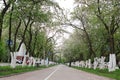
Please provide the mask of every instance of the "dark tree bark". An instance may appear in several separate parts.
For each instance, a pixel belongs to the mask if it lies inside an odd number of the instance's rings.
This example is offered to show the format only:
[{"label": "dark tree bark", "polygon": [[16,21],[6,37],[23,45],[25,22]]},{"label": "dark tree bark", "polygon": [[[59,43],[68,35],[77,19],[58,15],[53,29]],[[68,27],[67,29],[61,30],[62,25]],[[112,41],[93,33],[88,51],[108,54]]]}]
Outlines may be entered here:
[{"label": "dark tree bark", "polygon": [[30,36],[28,43],[29,44],[25,47],[27,48],[26,55],[29,51],[31,54],[31,50],[32,38],[33,34],[32,36],[32,28],[33,20],[30,24],[29,31],[28,30],[29,34],[29,38]]},{"label": "dark tree bark", "polygon": [[71,67],[71,63],[73,62],[69,61],[69,67]]},{"label": "dark tree bark", "polygon": [[85,28],[84,26],[84,33],[86,34],[85,38],[86,36],[86,40],[88,44],[87,47],[88,45],[89,54],[87,58],[89,59],[90,57],[91,59],[93,54],[93,57],[96,57],[96,55],[94,51],[92,46],[92,42],[88,33]]},{"label": "dark tree bark", "polygon": [[35,38],[33,46],[32,55],[36,52],[34,52],[35,50],[35,48],[37,40],[38,30],[35,32],[35,35],[34,40]]},{"label": "dark tree bark", "polygon": [[24,21],[23,21],[25,26],[24,33],[23,31],[22,39],[17,50],[18,51],[19,50],[21,45],[24,41],[25,39],[25,35],[30,22],[30,18],[29,16],[27,23]]},{"label": "dark tree bark", "polygon": [[11,42],[11,35],[12,23],[12,16],[13,12],[12,14],[13,10],[13,7],[12,7],[9,20],[9,40],[8,44],[10,52],[12,52],[13,51],[11,47],[10,40]]},{"label": "dark tree bark", "polygon": [[10,2],[9,0],[8,5],[5,0],[3,0],[4,2],[5,7],[0,14],[0,42],[1,40],[2,34],[3,22],[4,17],[6,13],[9,8],[11,3]]},{"label": "dark tree bark", "polygon": [[14,36],[14,40],[13,51],[17,50],[16,49],[16,40],[18,31],[21,25],[21,20],[20,20],[15,32]]}]

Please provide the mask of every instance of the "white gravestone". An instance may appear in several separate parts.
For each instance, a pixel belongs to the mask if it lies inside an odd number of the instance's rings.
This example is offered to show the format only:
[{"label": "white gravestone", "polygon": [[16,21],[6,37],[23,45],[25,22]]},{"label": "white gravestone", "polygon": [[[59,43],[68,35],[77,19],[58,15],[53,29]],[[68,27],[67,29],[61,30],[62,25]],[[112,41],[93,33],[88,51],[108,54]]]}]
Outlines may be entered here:
[{"label": "white gravestone", "polygon": [[74,66],[80,67],[79,66],[79,61],[76,61]]},{"label": "white gravestone", "polygon": [[92,67],[91,60],[90,58],[88,61],[88,68],[91,68]]},{"label": "white gravestone", "polygon": [[100,69],[104,69],[105,67],[105,57],[102,56],[100,59],[99,67]]},{"label": "white gravestone", "polygon": [[85,67],[85,62],[84,61],[80,61],[80,67],[83,67],[81,68]]},{"label": "white gravestone", "polygon": [[88,60],[86,60],[85,63],[85,68],[88,68]]},{"label": "white gravestone", "polygon": [[99,61],[98,63],[98,58],[96,58],[98,57],[94,58],[93,68],[96,69],[98,65]]}]

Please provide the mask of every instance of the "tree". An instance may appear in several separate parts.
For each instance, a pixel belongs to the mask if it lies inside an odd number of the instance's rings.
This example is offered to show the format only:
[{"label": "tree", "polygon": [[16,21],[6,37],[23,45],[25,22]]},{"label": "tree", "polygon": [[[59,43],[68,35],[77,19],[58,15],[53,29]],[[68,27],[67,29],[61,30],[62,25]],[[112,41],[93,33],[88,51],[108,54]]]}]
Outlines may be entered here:
[{"label": "tree", "polygon": [[119,24],[120,26],[119,21],[120,21],[119,14],[120,13],[119,8],[119,0],[114,1],[112,0],[108,1],[104,0],[105,1],[99,0],[95,1],[97,0],[88,1],[88,0],[86,1],[76,0],[78,4],[80,4],[84,5],[84,10],[88,12],[87,13],[94,17],[95,16],[97,17],[96,20],[99,20],[99,24],[101,24],[100,26],[104,27],[104,28],[106,31],[107,36],[107,40],[109,47],[109,51],[110,49],[109,53],[114,54],[115,52],[115,45],[114,36],[118,29],[119,29]]},{"label": "tree", "polygon": [[[119,16],[120,12],[119,10],[120,6],[118,4],[120,3],[119,0],[114,1],[112,0],[108,1],[104,0],[84,0],[86,1],[80,0],[75,0],[77,5],[74,9],[74,12],[72,12],[72,20],[65,18],[69,21],[61,24],[66,25],[68,25],[73,26],[73,27],[78,29],[79,37],[83,38],[75,40],[78,41],[75,43],[73,42],[74,45],[79,42],[80,39],[82,41],[80,42],[78,50],[81,51],[83,50],[83,54],[85,54],[86,52],[85,48],[89,51],[88,54],[86,54],[87,56],[91,56],[91,60],[92,59],[97,56],[98,57],[102,56],[106,56],[108,59],[108,55],[111,54],[117,53],[117,55],[119,54],[118,51],[119,53],[118,47],[119,43],[118,41],[119,29],[120,23],[119,25],[120,18]],[[77,47],[72,48],[74,49],[69,48],[68,50],[75,51],[77,52]],[[85,45],[85,47],[84,48],[80,47],[80,45]],[[74,35],[75,37],[75,32],[71,35]],[[86,55],[81,55],[81,56],[85,56]],[[68,53],[66,54],[70,54],[72,53]],[[76,36],[75,38],[77,38]],[[70,37],[69,39],[71,39]],[[80,52],[79,54],[81,54]],[[75,53],[74,55],[76,55]],[[68,55],[67,57],[69,57]]]},{"label": "tree", "polygon": [[[0,11],[0,40],[1,42],[2,35],[3,23],[4,17],[8,10],[12,2],[11,0],[6,1],[4,0],[3,0],[4,4],[5,7],[1,10],[3,11]],[[15,0],[13,0],[13,1],[14,1]]]},{"label": "tree", "polygon": [[[3,15],[0,15],[1,16],[0,19],[2,23],[1,23],[2,25],[0,26],[5,26],[5,29],[3,29],[4,30],[8,30],[9,34],[9,36],[7,32],[6,31],[5,36],[7,33],[6,39],[12,40],[13,41],[13,45],[12,46],[8,45],[9,47],[10,52],[15,52],[19,51],[19,49],[22,43],[25,43],[27,50],[26,55],[29,52],[31,56],[37,56],[36,53],[39,52],[38,48],[36,47],[40,44],[37,44],[38,40],[40,40],[39,35],[43,32],[41,32],[43,28],[46,27],[46,28],[49,27],[48,24],[51,24],[54,11],[53,13],[51,10],[51,8],[55,8],[60,7],[54,2],[49,0],[45,0],[39,1],[40,0],[33,1],[35,0],[29,0],[25,1],[23,0],[19,1],[15,0],[11,1],[12,0],[8,0],[8,2],[4,0],[5,9],[6,9],[5,11],[3,7],[3,11],[0,13]],[[53,45],[52,41],[48,41],[47,47],[44,43],[42,46],[42,47],[45,46],[48,50],[46,51],[51,51],[51,53],[53,49]],[[46,41],[48,37],[42,34],[45,38]],[[2,28],[0,28],[1,31],[2,29]],[[9,5],[9,6],[6,5],[10,4]],[[42,48],[40,47],[39,47],[40,49]],[[40,52],[39,56],[41,54]],[[4,11],[4,15],[3,13]],[[2,35],[2,31],[1,32]],[[43,26],[44,24],[44,27]],[[41,43],[42,45],[42,42]]]}]

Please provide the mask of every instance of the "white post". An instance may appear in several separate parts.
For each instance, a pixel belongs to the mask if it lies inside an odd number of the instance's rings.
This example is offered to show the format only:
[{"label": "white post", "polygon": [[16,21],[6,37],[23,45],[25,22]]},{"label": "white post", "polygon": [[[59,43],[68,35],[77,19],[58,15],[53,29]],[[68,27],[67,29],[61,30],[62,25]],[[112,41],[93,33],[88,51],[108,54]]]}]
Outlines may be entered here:
[{"label": "white post", "polygon": [[85,67],[85,63],[86,62],[82,61],[82,67]]},{"label": "white post", "polygon": [[45,63],[47,67],[48,65],[48,57],[47,56]]},{"label": "white post", "polygon": [[91,59],[89,59],[88,62],[88,68],[91,68],[92,67],[91,63]]},{"label": "white post", "polygon": [[96,58],[98,57],[94,58],[93,68],[96,69],[98,65],[98,58]]},{"label": "white post", "polygon": [[22,67],[28,65],[26,63],[26,59],[27,55],[24,55],[23,64],[22,62]]},{"label": "white post", "polygon": [[36,63],[36,59],[34,57],[33,59],[33,67],[34,67]]},{"label": "white post", "polygon": [[86,60],[85,63],[85,68],[89,67],[88,66],[88,60]]},{"label": "white post", "polygon": [[29,60],[29,66],[31,66],[33,62],[33,57],[30,57]]}]

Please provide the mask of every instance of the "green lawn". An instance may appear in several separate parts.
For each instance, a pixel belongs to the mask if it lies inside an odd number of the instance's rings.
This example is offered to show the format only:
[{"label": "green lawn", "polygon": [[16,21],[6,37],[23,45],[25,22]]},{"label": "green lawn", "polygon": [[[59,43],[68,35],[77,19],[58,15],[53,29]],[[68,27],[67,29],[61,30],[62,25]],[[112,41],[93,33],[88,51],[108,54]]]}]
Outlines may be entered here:
[{"label": "green lawn", "polygon": [[108,70],[106,69],[102,70],[98,69],[94,70],[94,69],[83,68],[77,67],[72,67],[76,69],[85,71],[91,73],[98,75],[107,77],[112,78],[116,80],[120,80],[120,69],[113,72],[108,72]]},{"label": "green lawn", "polygon": [[49,65],[48,67],[44,66],[35,67],[31,67],[25,66],[26,67],[18,66],[15,68],[14,69],[9,66],[3,66],[5,67],[1,66],[0,67],[0,77],[13,75],[16,74],[18,74],[31,71],[38,70],[45,68],[47,68],[55,65]]}]

